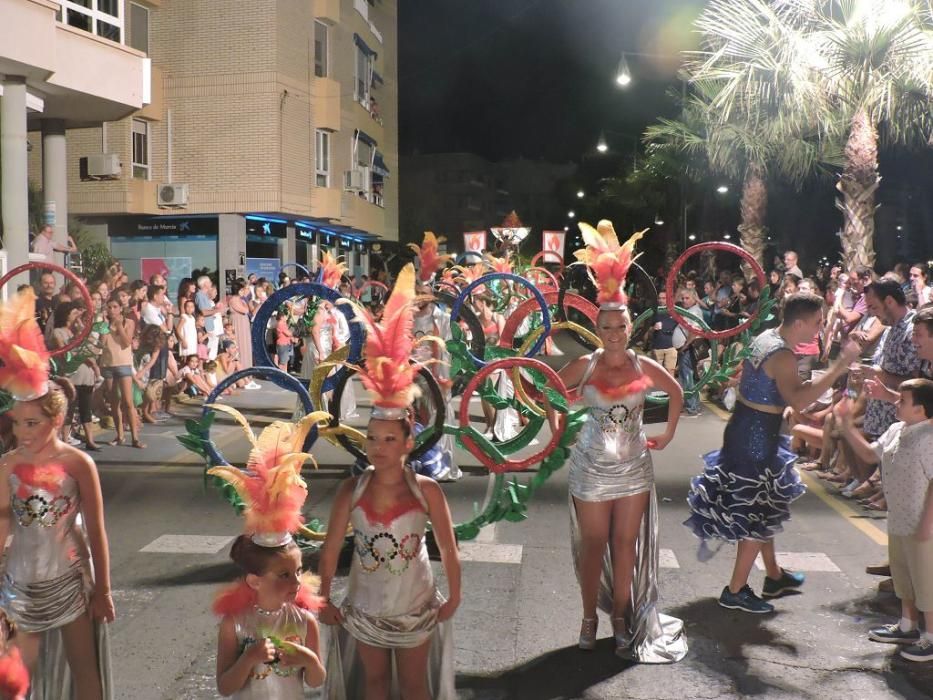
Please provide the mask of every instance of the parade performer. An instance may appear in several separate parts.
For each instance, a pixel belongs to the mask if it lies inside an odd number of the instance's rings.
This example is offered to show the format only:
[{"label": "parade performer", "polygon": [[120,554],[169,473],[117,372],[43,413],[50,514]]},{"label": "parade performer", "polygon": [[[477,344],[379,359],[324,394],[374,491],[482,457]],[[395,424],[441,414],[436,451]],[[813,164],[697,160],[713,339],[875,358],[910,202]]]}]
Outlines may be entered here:
[{"label": "parade performer", "polygon": [[0,386],[13,396],[11,415],[16,446],[0,459],[0,542],[13,537],[7,553],[0,593],[0,606],[17,628],[16,643],[32,677],[32,700],[60,700],[70,698],[111,698],[110,663],[105,627],[96,623],[113,621],[115,614],[110,589],[109,553],[97,469],[91,457],[58,439],[69,402],[61,386],[49,379],[49,355],[36,322],[32,289],[25,289],[0,308]]},{"label": "parade performer", "polygon": [[[596,330],[604,347],[569,363],[559,373],[567,387],[576,387],[589,410],[585,423],[570,453],[569,479],[573,559],[581,589],[583,616],[578,646],[583,649],[594,649],[597,630],[597,605],[611,616],[617,655],[645,663],[667,663],[680,660],[686,654],[687,644],[681,620],[658,613],[658,519],[651,449],[661,450],[672,440],[684,399],[679,385],[662,366],[627,349],[632,326],[623,289],[640,232],[620,246],[611,222],[602,220],[596,228],[580,223],[586,248],[574,254],[595,275],[599,308]],[[669,394],[667,430],[654,438],[647,438],[641,424],[645,394],[651,385]]]},{"label": "parade performer", "polygon": [[[413,381],[418,367],[409,361],[414,347],[412,315],[415,301],[415,269],[409,264],[400,273],[379,325],[363,310],[358,319],[366,326],[365,366],[357,369],[364,385],[374,399],[366,443],[370,465],[363,474],[346,480],[338,487],[320,560],[321,594],[328,598],[349,523],[353,527],[354,547],[347,594],[339,608],[328,599],[320,618],[332,627],[327,660],[328,672],[324,695],[328,700],[389,698],[390,685],[397,686],[405,700],[454,700],[453,644],[449,620],[460,603],[460,565],[448,506],[440,486],[432,479],[415,474],[405,463],[414,444],[410,409],[416,389]],[[425,542],[428,519],[439,548],[448,584],[447,600],[437,590]]]},{"label": "parade performer", "polygon": [[[308,431],[324,413],[312,413],[296,424],[277,421],[263,431],[256,440],[248,430],[253,443],[245,472],[227,465],[210,468],[208,474],[220,477],[232,485],[245,505],[245,531],[233,543],[229,556],[242,571],[242,577],[218,595],[213,606],[214,612],[222,617],[219,628],[217,655],[217,687],[222,697],[231,696],[239,700],[302,700],[305,686],[318,687],[323,683],[325,673],[319,654],[319,630],[314,614],[324,602],[317,594],[317,577],[302,574],[301,552],[291,533],[298,530],[302,523],[301,510],[307,496],[307,487],[300,475],[301,465],[312,457],[300,451]],[[246,422],[234,409],[212,404],[213,409],[233,414],[242,425]]]},{"label": "parade performer", "polygon": [[[731,580],[721,593],[719,603],[722,607],[760,614],[772,612],[775,607],[761,598],[776,597],[803,584],[804,575],[781,568],[776,562],[774,539],[790,516],[789,504],[805,492],[794,465],[797,456],[789,450],[789,437],[780,435],[783,410],[788,405],[799,411],[819,398],[846,370],[850,362],[858,357],[859,349],[855,343],[847,343],[840,358],[819,380],[803,381],[799,377],[793,348],[798,344],[811,341],[822,325],[822,298],[806,293],[795,293],[785,299],[782,326],[762,332],[752,343],[749,357],[744,360],[736,407],[725,429],[722,448],[704,455],[705,471],[692,480],[688,500],[693,515],[684,523],[702,540],[701,559],[707,555],[706,541],[714,538],[738,544]],[[748,584],[749,571],[760,552],[766,571],[762,597],[757,596]]]}]

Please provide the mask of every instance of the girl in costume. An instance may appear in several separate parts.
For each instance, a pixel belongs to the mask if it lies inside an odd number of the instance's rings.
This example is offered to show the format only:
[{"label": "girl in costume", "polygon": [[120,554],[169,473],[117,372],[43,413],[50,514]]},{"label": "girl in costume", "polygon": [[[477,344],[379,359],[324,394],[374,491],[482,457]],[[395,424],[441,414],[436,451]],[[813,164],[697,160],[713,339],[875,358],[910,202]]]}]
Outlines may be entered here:
[{"label": "girl in costume", "polygon": [[[363,383],[374,399],[366,446],[371,464],[361,476],[344,480],[336,495],[320,560],[321,592],[327,601],[320,618],[332,627],[327,664],[328,674],[324,696],[327,700],[389,699],[391,686],[396,684],[405,700],[454,700],[453,646],[449,621],[460,603],[460,565],[449,510],[441,488],[432,479],[414,474],[405,464],[414,443],[409,409],[415,394],[414,377],[417,367],[409,362],[413,348],[414,267],[409,264],[402,270],[386,306],[382,324],[376,324],[365,310],[359,315],[367,330],[364,368],[357,368]],[[349,524],[353,526],[354,548],[347,594],[339,608],[329,600],[332,582]],[[424,539],[429,519],[440,552],[448,583],[447,600],[437,590]],[[393,684],[393,658],[397,676]]]},{"label": "girl in costume", "polygon": [[[594,649],[597,630],[597,605],[611,616],[617,655],[645,663],[667,663],[681,660],[688,650],[681,620],[658,613],[658,515],[650,449],[661,450],[672,440],[684,399],[680,386],[660,364],[626,349],[632,326],[623,289],[625,277],[633,260],[634,244],[644,233],[635,234],[621,247],[611,223],[604,220],[595,229],[584,223],[579,224],[587,247],[574,255],[594,273],[600,307],[596,327],[603,347],[568,364],[559,372],[567,387],[576,387],[589,410],[586,421],[570,454],[569,478],[573,560],[581,590],[583,614],[579,643],[581,649]],[[667,430],[654,438],[646,438],[641,421],[646,391],[653,386],[669,395]]]},{"label": "girl in costume", "polygon": [[[326,413],[311,413],[296,424],[277,421],[263,431],[258,440],[247,430],[253,445],[245,472],[227,465],[212,468],[207,472],[230,483],[245,504],[245,531],[233,543],[230,556],[242,572],[242,577],[218,595],[213,606],[214,612],[222,617],[219,628],[216,677],[219,694],[242,700],[303,700],[304,686],[319,687],[324,679],[324,669],[319,656],[319,629],[313,613],[320,609],[323,600],[317,594],[317,578],[302,575],[301,553],[291,534],[302,526],[301,509],[307,496],[307,487],[300,475],[301,465],[312,457],[300,451],[310,427]],[[226,406],[210,405],[214,409],[230,413],[244,426],[248,425],[239,413]]]},{"label": "girl in costume", "polygon": [[32,700],[94,699],[111,698],[109,657],[104,628],[95,623],[113,621],[115,614],[110,591],[109,550],[104,524],[101,492],[96,466],[89,456],[57,438],[69,404],[59,385],[49,381],[48,354],[34,318],[34,296],[29,288],[0,308],[0,386],[11,394],[15,402],[9,413],[17,446],[0,459],[0,543],[11,537],[0,588],[0,606],[17,628],[16,644],[33,678]]}]

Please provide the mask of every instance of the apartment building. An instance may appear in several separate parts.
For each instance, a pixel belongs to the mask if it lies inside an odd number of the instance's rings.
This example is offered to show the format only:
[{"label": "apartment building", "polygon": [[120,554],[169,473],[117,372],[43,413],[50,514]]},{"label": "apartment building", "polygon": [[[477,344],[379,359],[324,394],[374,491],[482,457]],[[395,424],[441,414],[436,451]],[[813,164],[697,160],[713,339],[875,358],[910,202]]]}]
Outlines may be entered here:
[{"label": "apartment building", "polygon": [[31,177],[45,193],[45,221],[54,226],[56,239],[64,245],[66,238],[70,170],[75,161],[68,152],[66,132],[98,127],[107,120],[118,120],[141,109],[151,100],[150,64],[146,54],[127,42],[128,28],[121,3],[116,0],[53,1],[49,0],[0,0],[0,172],[2,183],[3,247],[0,268],[12,268],[29,260],[28,182]]},{"label": "apartment building", "polygon": [[132,275],[168,270],[171,282],[199,268],[218,269],[222,283],[256,269],[268,276],[286,262],[314,266],[320,246],[337,247],[357,272],[368,268],[368,250],[374,241],[398,239],[397,134],[397,0],[270,0],[258,4],[223,0],[89,0],[93,3],[115,3],[120,6],[130,43],[151,59],[152,93],[150,104],[125,118],[67,131],[69,211],[110,245],[111,251]]}]

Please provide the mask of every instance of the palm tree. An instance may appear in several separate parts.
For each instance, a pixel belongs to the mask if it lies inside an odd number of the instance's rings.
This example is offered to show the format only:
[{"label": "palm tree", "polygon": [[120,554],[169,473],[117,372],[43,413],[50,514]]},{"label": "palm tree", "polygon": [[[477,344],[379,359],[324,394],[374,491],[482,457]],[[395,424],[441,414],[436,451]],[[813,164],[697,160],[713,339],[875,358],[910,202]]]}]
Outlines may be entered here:
[{"label": "palm tree", "polygon": [[679,120],[661,119],[645,131],[649,153],[680,152],[688,158],[688,175],[699,180],[709,171],[742,182],[739,231],[741,244],[762,265],[767,234],[768,178],[772,172],[799,186],[805,179],[828,163],[837,162],[832,139],[817,132],[803,123],[762,105],[749,113],[748,108],[753,102],[740,93],[733,92],[730,100],[720,100],[721,84],[703,79],[693,81],[693,88]]},{"label": "palm tree", "polygon": [[712,0],[697,22],[706,43],[693,68],[694,77],[721,84],[713,104],[726,119],[736,109],[755,120],[757,109],[780,110],[794,123],[815,123],[821,131],[831,131],[834,120],[844,121],[844,166],[837,187],[840,193],[837,205],[844,217],[842,240],[844,260],[850,265],[874,264],[874,217],[876,191],[879,185],[878,143],[928,143],[933,132],[930,105],[933,89],[933,14],[926,0],[773,0]]}]

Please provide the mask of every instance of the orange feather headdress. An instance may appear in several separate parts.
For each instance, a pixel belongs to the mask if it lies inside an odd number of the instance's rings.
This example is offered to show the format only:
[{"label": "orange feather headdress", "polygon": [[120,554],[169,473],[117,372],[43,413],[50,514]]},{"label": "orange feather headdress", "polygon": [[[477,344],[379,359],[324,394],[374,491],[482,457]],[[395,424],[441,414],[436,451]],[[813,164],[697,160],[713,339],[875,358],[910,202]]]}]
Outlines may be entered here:
[{"label": "orange feather headdress", "polygon": [[211,404],[209,408],[229,414],[240,424],[252,445],[245,471],[230,465],[215,466],[208,470],[208,474],[218,477],[231,484],[244,504],[245,531],[259,546],[278,547],[291,542],[291,533],[299,529],[303,521],[301,510],[307,495],[307,486],[300,473],[301,467],[306,461],[314,461],[311,455],[301,450],[309,430],[314,424],[329,417],[329,413],[319,411],[308,414],[297,423],[277,421],[263,429],[257,439],[244,416],[231,406]]},{"label": "orange feather headdress", "polygon": [[410,360],[414,347],[420,342],[435,342],[440,340],[430,336],[426,336],[416,341],[414,337],[415,274],[413,265],[409,263],[400,272],[383,311],[382,321],[377,323],[368,310],[357,307],[356,321],[364,325],[366,337],[363,366],[348,365],[357,371],[364,386],[373,396],[372,417],[378,419],[401,419],[406,417],[408,408],[417,395],[415,376],[418,368]]},{"label": "orange feather headdress", "polygon": [[635,243],[644,235],[647,229],[633,234],[625,243],[620,245],[612,223],[607,220],[601,220],[595,229],[588,224],[580,222],[579,226],[586,247],[573,253],[579,264],[585,264],[590,271],[598,290],[597,302],[603,310],[622,309],[626,308],[627,300],[624,290],[625,279],[631,265],[638,256],[634,254]]},{"label": "orange feather headdress", "polygon": [[322,255],[321,266],[322,271],[321,280],[321,284],[333,289],[337,289],[343,276],[349,270],[344,261],[325,250]]},{"label": "orange feather headdress", "polygon": [[455,257],[451,254],[439,254],[439,244],[445,241],[445,237],[438,237],[432,232],[426,230],[421,246],[411,243],[407,246],[415,252],[420,260],[419,280],[424,283],[429,283],[440,268],[448,261]]},{"label": "orange feather headdress", "polygon": [[35,296],[31,288],[27,288],[0,305],[0,359],[4,363],[0,370],[0,387],[9,392],[16,400],[29,401],[42,397],[48,392],[49,364],[50,354],[46,348],[41,331],[35,317]]}]

